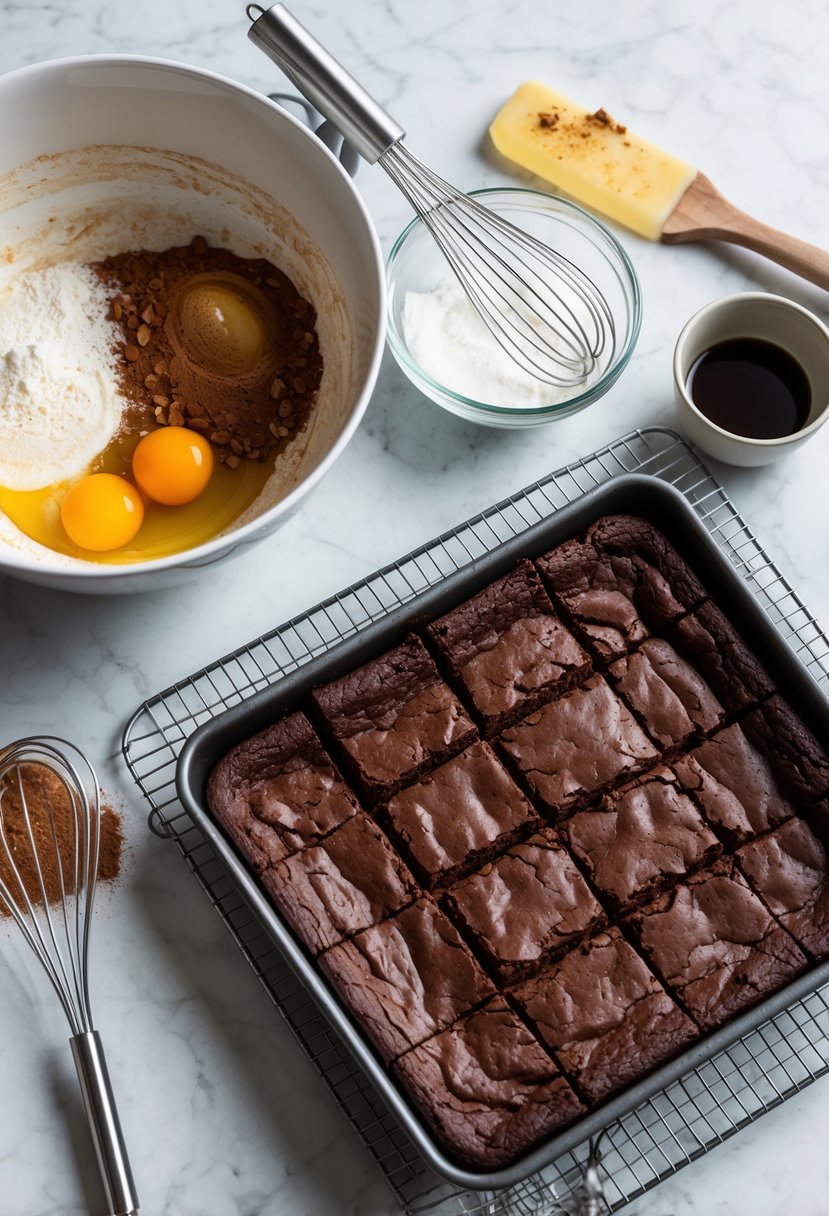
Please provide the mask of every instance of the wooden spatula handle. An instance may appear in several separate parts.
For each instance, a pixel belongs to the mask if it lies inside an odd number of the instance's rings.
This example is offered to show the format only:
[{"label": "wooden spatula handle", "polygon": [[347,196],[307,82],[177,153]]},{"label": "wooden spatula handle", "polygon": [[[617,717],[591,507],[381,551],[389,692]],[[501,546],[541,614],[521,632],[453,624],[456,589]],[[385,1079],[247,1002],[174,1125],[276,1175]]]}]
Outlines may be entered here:
[{"label": "wooden spatula handle", "polygon": [[663,227],[661,240],[666,243],[714,240],[740,245],[761,254],[823,288],[829,290],[829,253],[759,222],[733,206],[720,194],[706,176],[699,172]]}]

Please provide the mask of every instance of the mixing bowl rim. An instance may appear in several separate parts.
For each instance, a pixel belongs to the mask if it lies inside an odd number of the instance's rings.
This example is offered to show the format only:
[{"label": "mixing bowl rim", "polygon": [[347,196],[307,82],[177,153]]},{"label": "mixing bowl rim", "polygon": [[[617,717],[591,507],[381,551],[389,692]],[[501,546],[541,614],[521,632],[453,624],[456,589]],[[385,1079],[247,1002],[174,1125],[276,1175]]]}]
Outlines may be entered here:
[{"label": "mixing bowl rim", "polygon": [[43,573],[59,579],[63,576],[94,582],[103,579],[110,581],[170,570],[206,566],[233,551],[236,547],[265,539],[259,535],[262,527],[288,513],[314,488],[340,456],[362,420],[375,385],[385,345],[385,319],[387,311],[387,290],[384,260],[379,238],[364,200],[340,162],[303,122],[263,94],[223,74],[172,59],[144,55],[96,53],[52,58],[24,65],[0,74],[0,93],[29,77],[54,75],[72,68],[95,67],[158,67],[177,74],[210,81],[231,96],[241,95],[302,134],[316,152],[333,166],[347,188],[367,236],[374,263],[374,284],[377,294],[377,325],[362,386],[353,409],[337,439],[318,465],[279,501],[237,529],[180,552],[153,559],[113,565],[76,559],[71,564],[49,561],[49,551],[41,545],[36,558],[9,548],[7,542],[0,540],[0,572],[11,574]]}]

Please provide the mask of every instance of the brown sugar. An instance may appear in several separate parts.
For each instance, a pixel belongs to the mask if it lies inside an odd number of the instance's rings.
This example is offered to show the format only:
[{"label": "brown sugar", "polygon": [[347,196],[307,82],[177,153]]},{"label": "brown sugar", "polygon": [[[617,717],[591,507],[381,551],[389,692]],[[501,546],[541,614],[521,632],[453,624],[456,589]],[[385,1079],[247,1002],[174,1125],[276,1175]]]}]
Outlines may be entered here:
[{"label": "brown sugar", "polygon": [[[204,435],[215,446],[218,459],[234,469],[243,459],[261,460],[284,449],[305,427],[321,382],[323,363],[317,336],[315,310],[286,275],[266,259],[244,259],[225,249],[211,246],[199,235],[190,244],[161,251],[140,250],[114,255],[92,265],[92,269],[111,291],[111,315],[122,333],[116,370],[121,391],[132,405],[124,424],[131,430],[150,429],[160,425],[183,425]],[[248,314],[262,330],[262,347],[248,363],[217,368],[211,361],[209,348],[188,343],[182,324],[193,290],[212,286],[219,291],[244,297]]]},{"label": "brown sugar", "polygon": [[[34,905],[43,906],[42,892],[24,817],[17,776],[19,772],[32,832],[39,857],[47,901],[53,905],[61,900],[61,870],[67,894],[74,890],[75,819],[68,791],[59,777],[42,764],[27,764],[9,772],[0,786],[0,830],[6,841],[26,892]],[[120,816],[111,806],[101,805],[98,881],[113,882],[120,872],[123,838]],[[0,879],[16,902],[25,903],[4,846],[0,840]],[[82,833],[79,837],[79,868],[82,864],[84,843]],[[0,898],[0,915],[11,915],[4,900]],[[61,868],[56,863],[55,840],[61,857]]]}]

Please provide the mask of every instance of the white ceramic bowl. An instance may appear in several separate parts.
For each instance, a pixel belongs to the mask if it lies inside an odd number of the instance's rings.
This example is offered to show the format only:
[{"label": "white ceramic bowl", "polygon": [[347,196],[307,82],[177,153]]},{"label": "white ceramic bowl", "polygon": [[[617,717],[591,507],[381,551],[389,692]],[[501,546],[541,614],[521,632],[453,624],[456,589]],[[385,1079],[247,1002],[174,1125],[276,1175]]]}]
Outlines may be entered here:
[{"label": "white ceramic bowl", "polygon": [[[787,298],[765,293],[753,292],[736,294],[713,302],[696,313],[683,328],[675,348],[673,366],[676,405],[679,424],[696,446],[716,459],[735,466],[754,467],[765,465],[796,449],[813,437],[829,416],[829,329],[811,312]],[[688,389],[689,373],[699,356],[716,344],[736,338],[760,339],[778,346],[793,356],[806,373],[811,389],[811,406],[805,425],[791,435],[772,439],[754,439],[728,431],[714,423],[697,408]]]},{"label": "white ceramic bowl", "polygon": [[259,499],[225,534],[176,556],[128,565],[99,565],[55,554],[22,537],[5,517],[0,517],[0,571],[43,585],[82,592],[132,592],[172,585],[239,553],[283,525],[340,455],[363,415],[377,375],[384,341],[385,279],[379,243],[363,202],[339,162],[303,125],[267,99],[225,78],[180,64],[130,56],[93,56],[40,63],[0,76],[0,113],[13,116],[0,133],[0,236],[15,260],[0,262],[0,290],[11,273],[64,258],[70,238],[73,257],[83,260],[143,245],[158,248],[187,242],[196,231],[244,256],[267,256],[286,271],[315,305],[325,369],[318,404],[306,433],[289,448]]}]

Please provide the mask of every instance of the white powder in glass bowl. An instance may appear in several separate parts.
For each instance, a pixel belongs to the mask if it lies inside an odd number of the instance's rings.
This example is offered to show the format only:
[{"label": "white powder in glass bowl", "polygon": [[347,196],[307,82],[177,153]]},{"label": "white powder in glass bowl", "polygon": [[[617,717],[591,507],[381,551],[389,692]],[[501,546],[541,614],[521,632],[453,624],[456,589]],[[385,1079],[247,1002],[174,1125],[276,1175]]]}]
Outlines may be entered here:
[{"label": "white powder in glass bowl", "polygon": [[[588,387],[587,379],[580,385],[564,387],[540,381],[526,371],[505,352],[479,316],[460,284],[453,280],[443,280],[430,292],[406,292],[402,314],[403,333],[410,354],[422,371],[447,389],[479,403],[519,409],[557,404],[570,399]],[[592,324],[589,313],[575,297],[570,305],[576,318],[589,330]]]},{"label": "white powder in glass bowl", "polygon": [[113,437],[120,423],[125,403],[117,390],[114,366],[115,324],[109,318],[107,290],[88,267],[79,263],[63,262],[38,270],[31,270],[14,278],[0,298],[0,485],[13,490],[33,490],[81,474]]}]

